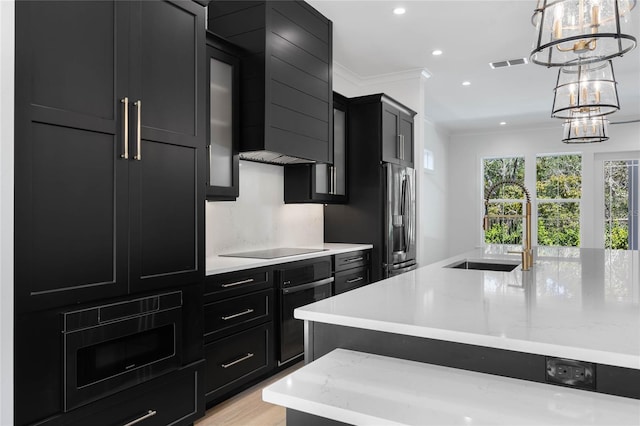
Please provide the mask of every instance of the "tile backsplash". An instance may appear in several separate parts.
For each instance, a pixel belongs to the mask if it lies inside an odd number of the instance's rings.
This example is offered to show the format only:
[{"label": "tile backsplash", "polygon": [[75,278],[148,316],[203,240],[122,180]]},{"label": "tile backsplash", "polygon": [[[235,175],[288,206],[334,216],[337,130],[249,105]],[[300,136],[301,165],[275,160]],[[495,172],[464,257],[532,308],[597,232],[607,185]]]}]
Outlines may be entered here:
[{"label": "tile backsplash", "polygon": [[220,254],[278,247],[302,247],[323,244],[323,206],[308,204],[284,204],[284,167],[240,160],[240,181],[239,198],[234,202],[206,202],[206,256],[211,257]]}]

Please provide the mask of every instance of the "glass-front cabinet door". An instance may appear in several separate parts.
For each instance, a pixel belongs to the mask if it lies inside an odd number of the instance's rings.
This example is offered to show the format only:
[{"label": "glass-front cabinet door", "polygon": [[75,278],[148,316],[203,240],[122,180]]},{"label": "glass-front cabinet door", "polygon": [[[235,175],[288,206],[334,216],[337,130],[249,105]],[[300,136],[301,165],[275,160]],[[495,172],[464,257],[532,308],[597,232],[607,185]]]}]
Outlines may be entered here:
[{"label": "glass-front cabinet door", "polygon": [[340,103],[336,94],[334,94],[333,125],[333,146],[334,150],[333,155],[333,164],[315,164],[315,192],[319,194],[325,194],[335,196],[346,196],[346,105]]},{"label": "glass-front cabinet door", "polygon": [[208,160],[207,201],[233,201],[238,197],[239,189],[239,175],[238,138],[239,134],[238,117],[239,58],[233,51],[233,47],[228,45],[225,41],[209,33],[207,37],[208,72],[209,79],[208,114],[209,118],[208,135]]}]

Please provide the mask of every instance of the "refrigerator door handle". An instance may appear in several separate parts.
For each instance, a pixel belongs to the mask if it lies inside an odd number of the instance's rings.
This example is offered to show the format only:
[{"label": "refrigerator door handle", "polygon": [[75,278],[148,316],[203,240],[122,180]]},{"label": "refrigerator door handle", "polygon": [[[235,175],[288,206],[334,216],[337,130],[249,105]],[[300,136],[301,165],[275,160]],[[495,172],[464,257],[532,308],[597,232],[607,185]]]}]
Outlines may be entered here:
[{"label": "refrigerator door handle", "polygon": [[411,214],[410,201],[409,199],[411,190],[409,180],[409,176],[405,175],[403,178],[402,187],[402,197],[401,204],[403,221],[404,241],[404,251],[408,252],[411,244],[410,239]]}]

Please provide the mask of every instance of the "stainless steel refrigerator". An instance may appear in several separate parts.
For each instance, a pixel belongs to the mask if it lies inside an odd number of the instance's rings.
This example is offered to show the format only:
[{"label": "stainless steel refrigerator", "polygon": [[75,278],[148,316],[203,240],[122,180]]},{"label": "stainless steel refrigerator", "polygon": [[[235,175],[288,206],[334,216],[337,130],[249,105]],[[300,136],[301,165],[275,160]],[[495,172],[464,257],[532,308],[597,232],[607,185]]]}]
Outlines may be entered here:
[{"label": "stainless steel refrigerator", "polygon": [[417,267],[416,258],[416,205],[415,182],[415,170],[411,168],[384,162],[382,166],[386,177],[385,192],[386,205],[384,207],[384,229],[385,235],[383,247],[384,258],[383,260],[384,278],[392,276],[412,270]]},{"label": "stainless steel refrigerator", "polygon": [[324,242],[367,243],[374,245],[371,255],[371,281],[375,281],[405,272],[416,268],[416,175],[414,170],[413,123],[415,112],[384,94],[376,94],[348,99],[346,153],[347,162],[346,184],[346,204],[327,204],[324,208]]}]

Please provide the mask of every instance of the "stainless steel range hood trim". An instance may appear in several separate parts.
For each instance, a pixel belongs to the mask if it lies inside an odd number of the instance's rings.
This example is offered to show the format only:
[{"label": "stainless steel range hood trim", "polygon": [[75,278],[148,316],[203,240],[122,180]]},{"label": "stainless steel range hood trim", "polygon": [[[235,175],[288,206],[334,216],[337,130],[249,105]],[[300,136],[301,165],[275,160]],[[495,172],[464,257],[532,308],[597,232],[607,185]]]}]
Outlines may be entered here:
[{"label": "stainless steel range hood trim", "polygon": [[300,158],[264,150],[262,151],[255,151],[239,152],[239,158],[243,160],[251,161],[276,165],[305,164],[315,164],[316,161]]}]

